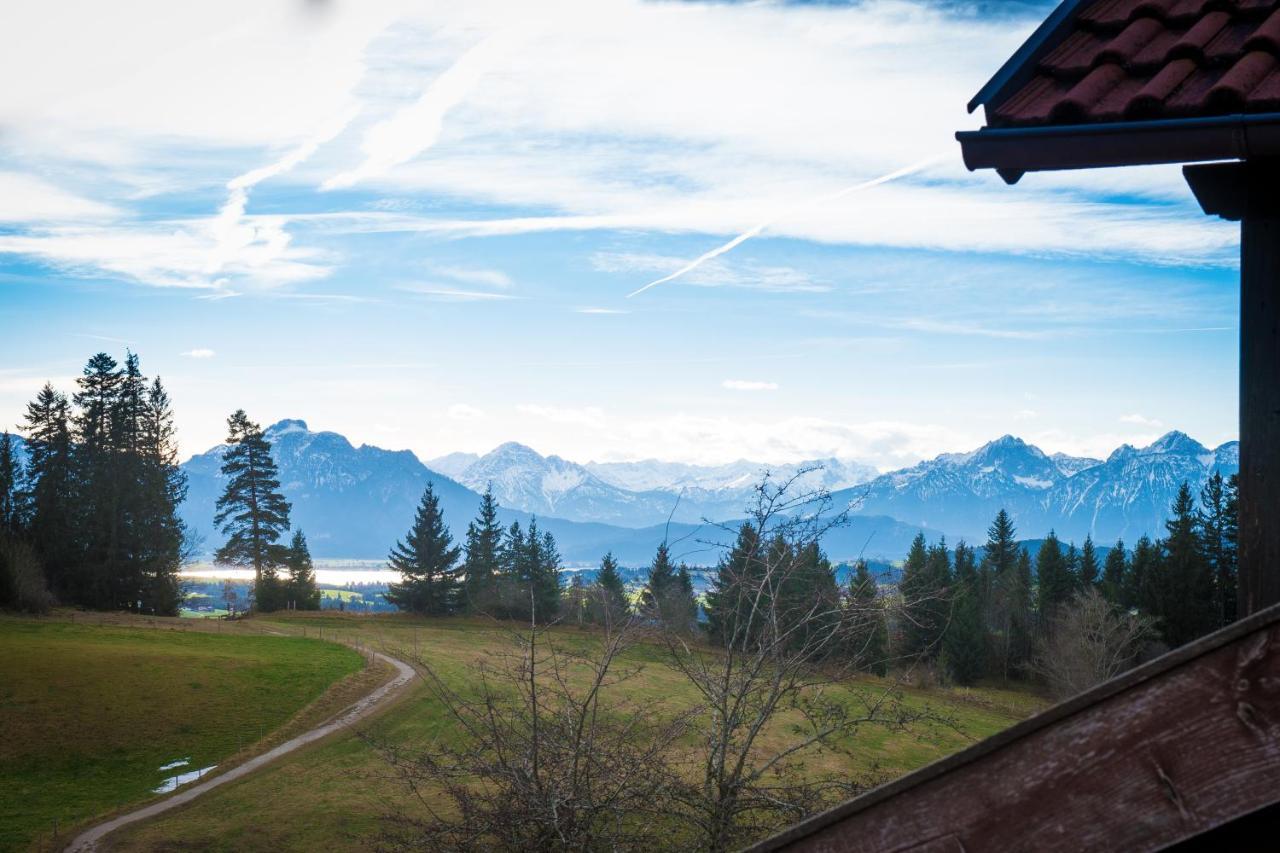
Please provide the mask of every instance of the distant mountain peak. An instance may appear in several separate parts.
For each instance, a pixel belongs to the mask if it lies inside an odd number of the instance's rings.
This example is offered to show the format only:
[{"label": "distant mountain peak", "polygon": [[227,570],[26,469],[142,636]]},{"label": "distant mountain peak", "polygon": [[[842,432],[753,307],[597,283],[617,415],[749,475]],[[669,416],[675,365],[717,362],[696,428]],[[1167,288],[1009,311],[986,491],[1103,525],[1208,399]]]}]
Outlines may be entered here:
[{"label": "distant mountain peak", "polygon": [[1167,453],[1199,455],[1207,453],[1208,449],[1185,433],[1178,430],[1171,430],[1143,450],[1147,453]]},{"label": "distant mountain peak", "polygon": [[265,432],[268,435],[280,435],[297,432],[310,432],[306,421],[299,419],[283,419],[268,427]]}]

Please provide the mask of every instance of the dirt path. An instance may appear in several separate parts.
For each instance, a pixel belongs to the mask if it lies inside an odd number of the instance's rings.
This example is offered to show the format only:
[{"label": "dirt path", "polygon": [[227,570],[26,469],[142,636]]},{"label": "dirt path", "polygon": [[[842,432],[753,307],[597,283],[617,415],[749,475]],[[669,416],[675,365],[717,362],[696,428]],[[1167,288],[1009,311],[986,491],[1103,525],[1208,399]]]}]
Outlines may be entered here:
[{"label": "dirt path", "polygon": [[405,662],[375,651],[376,657],[392,665],[397,671],[395,677],[355,703],[329,722],[294,738],[219,775],[193,785],[170,797],[97,825],[80,834],[65,848],[68,853],[88,853],[97,849],[99,841],[114,830],[131,823],[149,818],[189,802],[223,784],[243,777],[287,754],[361,720],[389,700],[415,676],[414,670]]}]

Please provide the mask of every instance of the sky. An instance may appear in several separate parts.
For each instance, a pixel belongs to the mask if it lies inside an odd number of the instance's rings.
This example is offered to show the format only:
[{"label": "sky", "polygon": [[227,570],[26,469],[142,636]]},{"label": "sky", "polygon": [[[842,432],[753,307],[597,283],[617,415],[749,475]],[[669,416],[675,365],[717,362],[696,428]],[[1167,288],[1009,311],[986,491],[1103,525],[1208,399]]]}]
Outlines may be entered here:
[{"label": "sky", "polygon": [[[1174,166],[1028,175],[1011,188],[993,174],[966,172],[953,132],[982,126],[964,105],[1053,7],[1043,2],[680,3],[591,0],[580,2],[60,2],[0,9],[0,78],[18,83],[0,87],[0,421],[13,429],[44,381],[67,391],[91,354],[132,352],[170,387],[184,456],[219,443],[235,408],[265,425],[289,416],[365,443],[435,456],[516,441],[574,460],[789,461],[836,455],[891,469],[1013,432],[1049,451],[1103,456],[1123,441],[1140,445],[1175,427],[1211,446],[1237,436],[1238,229],[1202,215]],[[670,280],[648,287],[745,234],[750,237]]]}]

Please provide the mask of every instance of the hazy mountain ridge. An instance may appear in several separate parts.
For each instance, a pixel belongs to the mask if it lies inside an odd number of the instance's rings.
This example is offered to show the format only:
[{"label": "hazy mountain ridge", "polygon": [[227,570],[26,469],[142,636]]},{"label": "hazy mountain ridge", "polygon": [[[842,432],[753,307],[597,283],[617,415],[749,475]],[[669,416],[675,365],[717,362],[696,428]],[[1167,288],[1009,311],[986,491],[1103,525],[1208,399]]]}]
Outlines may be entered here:
[{"label": "hazy mountain ridge", "polygon": [[675,521],[697,524],[706,519],[719,520],[741,516],[753,500],[754,488],[767,470],[776,483],[805,471],[796,488],[835,490],[876,476],[875,468],[847,460],[828,459],[774,466],[743,460],[720,466],[703,466],[648,460],[639,462],[579,464],[556,456],[543,456],[525,445],[510,441],[481,456],[453,453],[428,461],[427,466],[454,478],[478,493],[491,486],[499,503],[531,512],[579,521],[593,521],[636,527]]},{"label": "hazy mountain ridge", "polygon": [[[432,482],[455,540],[461,541],[479,505],[480,494],[424,465],[411,451],[391,451],[367,445],[356,447],[336,432],[311,432],[303,421],[285,420],[267,428],[284,495],[291,502],[294,527],[305,530],[315,557],[379,559],[406,533],[425,485]],[[726,527],[681,523],[626,527],[538,515],[538,525],[556,536],[563,558],[570,564],[593,565],[610,549],[623,564],[636,566],[648,563],[659,543],[669,537],[676,558],[713,566],[722,546],[731,542],[736,525],[731,521]],[[223,541],[213,527],[214,506],[226,483],[220,473],[223,446],[192,457],[182,466],[189,479],[188,500],[180,507],[183,518],[202,539],[201,552],[210,553]],[[823,541],[834,560],[851,559],[862,553],[898,559],[920,529],[889,518],[867,516],[858,518]],[[498,513],[504,526],[516,521],[527,526],[531,513],[503,506]],[[926,534],[934,538],[941,532],[926,529]]]},{"label": "hazy mountain ridge", "polygon": [[1023,536],[1040,537],[1054,528],[1063,539],[1079,541],[1091,533],[1098,542],[1111,542],[1120,537],[1131,543],[1144,533],[1156,537],[1164,534],[1163,524],[1178,488],[1185,479],[1196,492],[1216,470],[1228,475],[1238,470],[1238,442],[1232,441],[1210,450],[1181,432],[1173,431],[1141,450],[1124,444],[1103,461],[1047,456],[1038,448],[1008,434],[969,453],[947,454],[882,476],[865,485],[833,493],[833,499],[855,512],[886,515],[914,524],[942,529],[973,542],[984,541],[986,529],[999,508],[1008,510]]}]

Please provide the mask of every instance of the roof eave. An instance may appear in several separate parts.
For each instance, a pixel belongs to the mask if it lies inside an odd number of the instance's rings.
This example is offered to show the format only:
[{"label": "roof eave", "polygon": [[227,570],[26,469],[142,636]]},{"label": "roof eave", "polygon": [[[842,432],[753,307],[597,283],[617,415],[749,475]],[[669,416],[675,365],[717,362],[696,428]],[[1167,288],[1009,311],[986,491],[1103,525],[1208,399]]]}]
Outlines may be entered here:
[{"label": "roof eave", "polygon": [[986,128],[956,133],[966,166],[971,170],[995,168],[1008,183],[1015,183],[1024,172],[1108,167],[1166,163],[1184,163],[1280,156],[1280,112],[1174,119],[1012,128]]},{"label": "roof eave", "polygon": [[973,113],[978,106],[1002,102],[1006,96],[1026,82],[1034,72],[1035,60],[1062,41],[1067,33],[1065,24],[1074,17],[1077,10],[1086,0],[1063,0],[1054,10],[970,101],[967,105],[968,112]]}]

